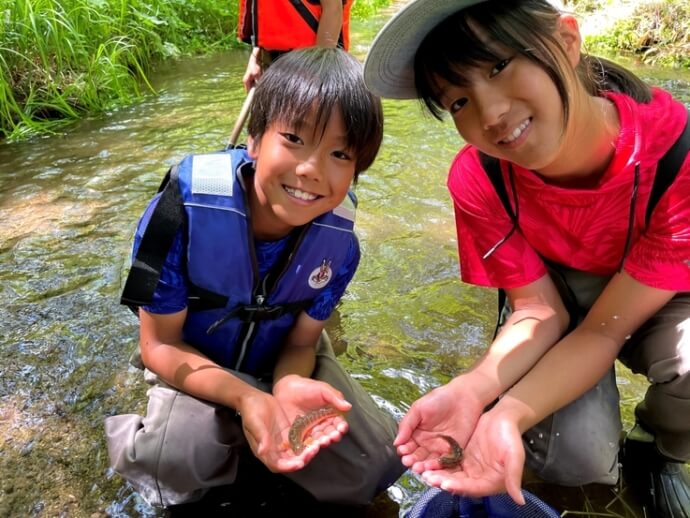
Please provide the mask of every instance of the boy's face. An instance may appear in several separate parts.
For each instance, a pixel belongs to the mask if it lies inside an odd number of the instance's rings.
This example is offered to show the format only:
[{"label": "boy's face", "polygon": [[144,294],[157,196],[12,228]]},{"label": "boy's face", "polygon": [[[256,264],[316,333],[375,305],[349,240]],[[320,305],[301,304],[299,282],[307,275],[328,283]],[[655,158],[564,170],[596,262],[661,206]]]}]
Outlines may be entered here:
[{"label": "boy's face", "polygon": [[250,206],[252,213],[252,229],[257,238],[270,240],[285,236],[295,227],[303,225],[338,206],[344,199],[353,180],[355,171],[355,156],[346,147],[346,133],[340,109],[336,109],[330,115],[322,135],[321,128],[314,128],[314,114],[308,114],[298,130],[294,122],[276,122],[268,126],[260,140],[248,138],[248,152],[256,162],[253,189],[249,189]]}]

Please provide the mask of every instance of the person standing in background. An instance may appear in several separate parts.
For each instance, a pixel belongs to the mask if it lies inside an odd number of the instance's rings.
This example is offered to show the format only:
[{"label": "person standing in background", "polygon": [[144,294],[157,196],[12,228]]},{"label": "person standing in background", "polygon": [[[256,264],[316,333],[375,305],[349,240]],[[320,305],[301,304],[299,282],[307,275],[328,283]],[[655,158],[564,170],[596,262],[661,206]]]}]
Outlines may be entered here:
[{"label": "person standing in background", "polygon": [[243,80],[244,88],[249,91],[266,67],[281,54],[294,49],[317,45],[325,47],[340,47],[348,51],[349,45],[349,14],[353,0],[305,0],[296,2],[283,0],[240,0],[238,27],[238,39],[253,46]]}]

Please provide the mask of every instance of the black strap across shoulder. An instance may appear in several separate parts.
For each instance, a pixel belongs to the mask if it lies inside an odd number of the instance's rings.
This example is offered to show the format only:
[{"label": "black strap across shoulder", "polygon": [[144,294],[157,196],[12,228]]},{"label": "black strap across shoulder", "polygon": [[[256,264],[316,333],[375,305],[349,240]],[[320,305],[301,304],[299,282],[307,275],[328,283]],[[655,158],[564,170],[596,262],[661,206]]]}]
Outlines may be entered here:
[{"label": "black strap across shoulder", "polygon": [[500,166],[500,161],[496,158],[480,152],[479,155],[481,163],[484,169],[507,213],[513,223],[517,223],[515,214],[511,205],[503,178]]},{"label": "black strap across shoulder", "polygon": [[648,225],[653,211],[661,197],[674,181],[680,168],[690,149],[690,109],[687,113],[686,125],[683,132],[674,144],[658,163],[657,170],[654,180],[652,189],[647,207],[645,221],[645,227]]},{"label": "black strap across shoulder", "polygon": [[178,230],[184,223],[184,210],[178,184],[178,167],[174,166],[170,168],[160,186],[158,192],[162,191],[159,201],[152,214],[131,267],[121,298],[120,303],[135,308],[150,303],[154,291],[159,281],[163,265]]}]

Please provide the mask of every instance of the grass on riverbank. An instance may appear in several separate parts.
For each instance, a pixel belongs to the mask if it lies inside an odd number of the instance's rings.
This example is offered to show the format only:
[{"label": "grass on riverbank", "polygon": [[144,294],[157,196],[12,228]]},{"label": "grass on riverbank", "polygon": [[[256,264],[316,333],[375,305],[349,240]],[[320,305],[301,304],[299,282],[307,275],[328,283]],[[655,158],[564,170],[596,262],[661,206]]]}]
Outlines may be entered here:
[{"label": "grass on riverbank", "polygon": [[[89,114],[98,114],[120,105],[126,105],[139,98],[144,91],[152,89],[146,77],[154,64],[181,55],[211,52],[219,48],[228,48],[238,44],[235,37],[239,2],[224,0],[0,0],[0,130],[0,138],[18,139],[28,135],[50,131],[57,126]],[[391,0],[357,0],[350,15],[354,18],[370,16]]]},{"label": "grass on riverbank", "polygon": [[0,0],[0,19],[3,29],[0,33],[0,136],[11,138],[49,130],[66,120],[73,120],[86,114],[99,113],[119,104],[126,104],[141,95],[143,89],[150,88],[146,75],[154,62],[180,54],[200,51],[227,44],[234,39],[235,2],[188,0]]},{"label": "grass on riverbank", "polygon": [[[625,9],[626,15],[614,20],[606,29],[586,37],[586,48],[592,53],[613,56],[620,54],[639,57],[645,64],[669,67],[690,68],[690,0],[645,0],[636,2],[616,2],[623,7],[629,3],[629,9]],[[617,7],[612,0],[579,0],[572,3],[575,11],[585,19],[598,13],[605,17]]]}]

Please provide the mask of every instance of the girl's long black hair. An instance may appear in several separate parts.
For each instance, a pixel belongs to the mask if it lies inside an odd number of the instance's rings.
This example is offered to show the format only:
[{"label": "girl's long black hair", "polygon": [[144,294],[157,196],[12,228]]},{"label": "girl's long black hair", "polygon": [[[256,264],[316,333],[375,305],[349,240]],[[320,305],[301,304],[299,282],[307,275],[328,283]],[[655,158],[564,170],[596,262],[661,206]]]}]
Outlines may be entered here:
[{"label": "girl's long black hair", "polygon": [[[415,56],[415,84],[420,98],[434,116],[440,120],[444,111],[440,102],[439,78],[460,86],[467,84],[465,73],[470,68],[505,59],[486,45],[486,41],[494,41],[499,45],[524,56],[545,70],[556,86],[563,103],[564,121],[568,120],[571,99],[567,85],[569,70],[567,56],[556,36],[557,24],[561,13],[545,0],[488,0],[459,11],[445,20],[430,32],[420,46]],[[649,86],[627,69],[611,61],[582,53],[576,72],[586,91],[592,95],[600,95],[605,91],[616,91],[626,93],[641,103],[652,100]]]}]

